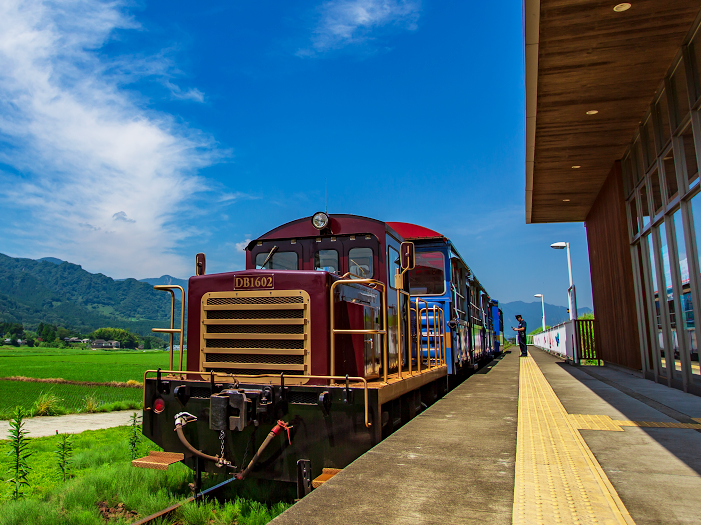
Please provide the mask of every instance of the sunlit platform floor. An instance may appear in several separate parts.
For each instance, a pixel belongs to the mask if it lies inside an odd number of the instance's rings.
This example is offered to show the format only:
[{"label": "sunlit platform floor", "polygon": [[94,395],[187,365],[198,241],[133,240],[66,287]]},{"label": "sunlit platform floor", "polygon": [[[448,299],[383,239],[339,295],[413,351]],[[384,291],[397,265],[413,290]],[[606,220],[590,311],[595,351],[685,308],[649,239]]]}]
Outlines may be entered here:
[{"label": "sunlit platform floor", "polygon": [[516,351],[494,361],[273,521],[274,525],[301,524],[442,524],[489,523],[548,524],[553,523],[652,524],[701,523],[701,399],[609,367],[574,367],[547,353],[531,349],[529,358],[520,358]]}]

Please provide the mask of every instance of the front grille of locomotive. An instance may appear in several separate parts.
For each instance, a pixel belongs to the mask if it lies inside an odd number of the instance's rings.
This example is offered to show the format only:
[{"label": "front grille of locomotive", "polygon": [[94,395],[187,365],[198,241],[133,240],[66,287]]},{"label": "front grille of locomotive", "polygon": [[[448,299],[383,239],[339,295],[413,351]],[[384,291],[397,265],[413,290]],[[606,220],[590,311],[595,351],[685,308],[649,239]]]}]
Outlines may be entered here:
[{"label": "front grille of locomotive", "polygon": [[310,312],[309,295],[301,290],[266,291],[246,291],[212,292],[205,294],[202,299],[201,350],[200,369],[204,372],[214,371],[239,377],[266,374],[291,376],[298,375],[310,375]]}]

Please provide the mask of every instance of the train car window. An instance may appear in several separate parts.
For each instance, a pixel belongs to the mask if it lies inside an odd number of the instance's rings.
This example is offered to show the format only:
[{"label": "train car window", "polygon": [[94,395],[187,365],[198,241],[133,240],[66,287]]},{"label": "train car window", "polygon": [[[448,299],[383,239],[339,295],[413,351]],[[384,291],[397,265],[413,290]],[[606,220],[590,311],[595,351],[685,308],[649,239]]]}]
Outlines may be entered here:
[{"label": "train car window", "polygon": [[373,277],[374,272],[373,261],[374,256],[372,248],[354,248],[349,251],[349,270],[351,274],[351,278],[357,278],[368,279]]},{"label": "train car window", "polygon": [[388,281],[391,288],[395,290],[394,281],[394,276],[400,271],[400,257],[399,253],[396,249],[391,246],[388,246]]},{"label": "train car window", "polygon": [[339,258],[338,251],[334,250],[318,250],[314,255],[314,270],[327,271],[331,273],[338,273],[339,267]]},{"label": "train car window", "polygon": [[299,264],[299,258],[297,253],[293,251],[283,252],[277,252],[272,253],[273,254],[265,265],[265,267],[262,266],[269,254],[265,252],[258,253],[256,256],[256,269],[268,269],[291,270],[298,270]]},{"label": "train car window", "polygon": [[415,256],[415,269],[410,271],[410,293],[422,295],[442,295],[445,291],[445,266],[443,253],[439,252],[417,252]]}]

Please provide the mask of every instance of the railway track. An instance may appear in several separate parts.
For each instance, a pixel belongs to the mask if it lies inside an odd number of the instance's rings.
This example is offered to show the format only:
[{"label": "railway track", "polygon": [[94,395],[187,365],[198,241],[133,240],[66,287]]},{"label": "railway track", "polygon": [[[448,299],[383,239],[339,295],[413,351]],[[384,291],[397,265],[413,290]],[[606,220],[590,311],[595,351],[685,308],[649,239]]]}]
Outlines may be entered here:
[{"label": "railway track", "polygon": [[160,511],[131,524],[134,525],[143,525],[155,522],[158,518],[165,518],[171,515],[180,507],[185,504],[203,499],[203,498],[216,492],[237,479],[236,477],[232,477],[232,478],[207,489],[200,492],[176,504],[170,506]]}]

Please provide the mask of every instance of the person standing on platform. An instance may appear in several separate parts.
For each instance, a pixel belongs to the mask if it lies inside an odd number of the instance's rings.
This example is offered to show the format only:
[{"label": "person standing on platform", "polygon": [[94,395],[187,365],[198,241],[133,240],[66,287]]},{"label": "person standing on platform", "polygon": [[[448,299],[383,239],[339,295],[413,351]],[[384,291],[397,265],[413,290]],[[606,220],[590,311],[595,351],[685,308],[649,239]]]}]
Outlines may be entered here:
[{"label": "person standing on platform", "polygon": [[518,332],[518,342],[520,349],[521,353],[521,357],[527,356],[526,331],[527,323],[523,319],[520,314],[515,316],[515,317],[518,322],[518,327],[514,328],[512,325],[512,330]]}]

